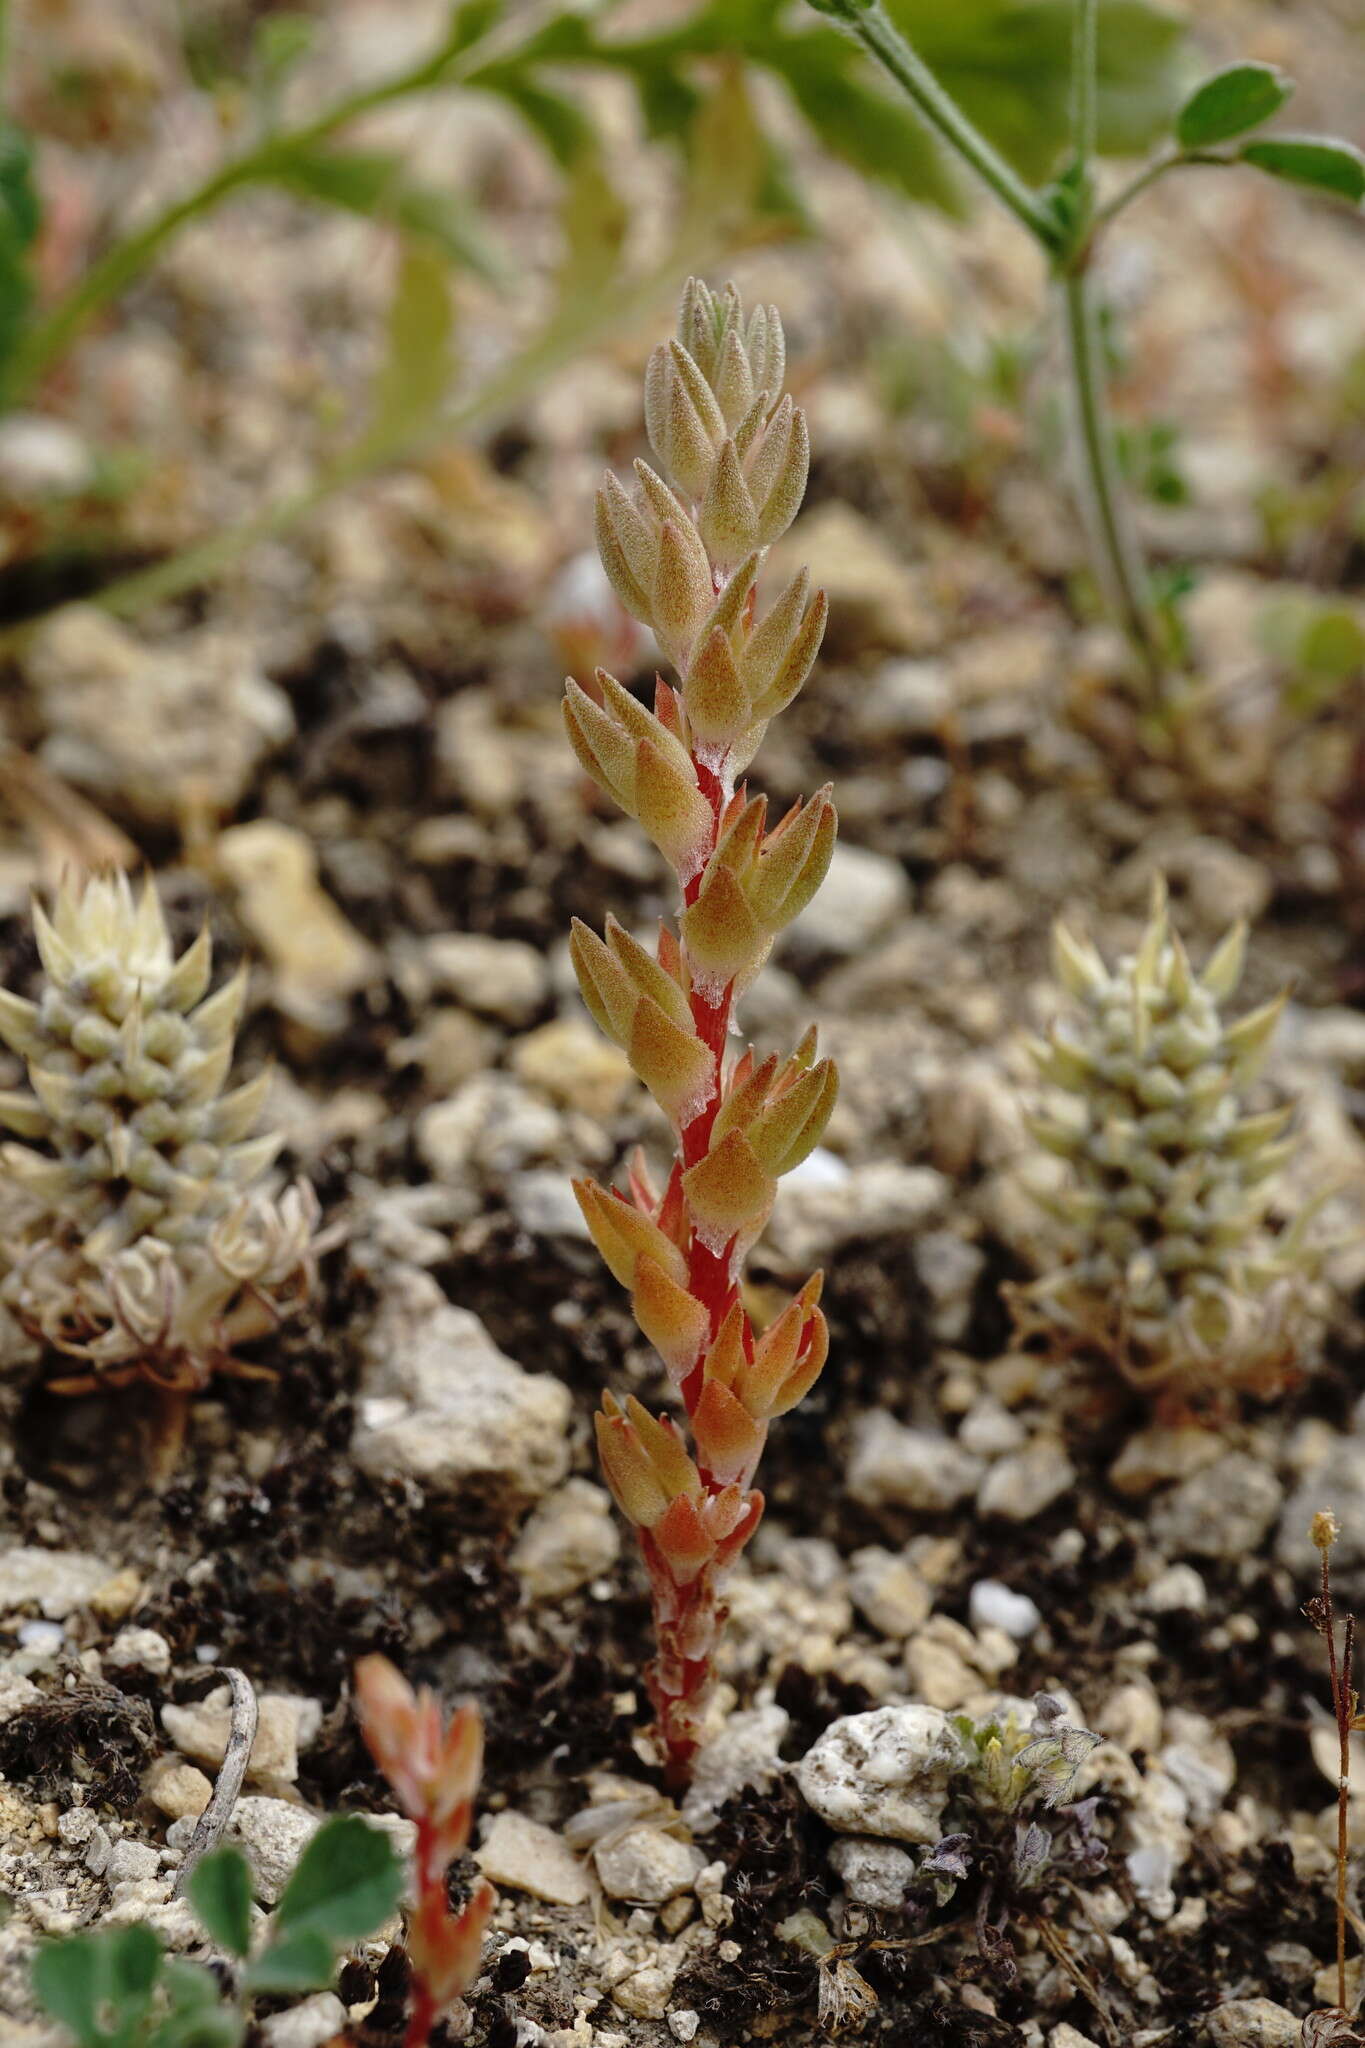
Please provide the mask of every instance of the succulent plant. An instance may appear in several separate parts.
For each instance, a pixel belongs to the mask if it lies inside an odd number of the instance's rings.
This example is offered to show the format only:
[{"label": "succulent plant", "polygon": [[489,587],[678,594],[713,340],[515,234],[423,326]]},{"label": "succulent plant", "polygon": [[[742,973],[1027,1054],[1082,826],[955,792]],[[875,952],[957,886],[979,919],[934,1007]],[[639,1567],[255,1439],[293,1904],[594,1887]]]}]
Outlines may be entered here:
[{"label": "succulent plant", "polygon": [[249,1370],[233,1360],[235,1346],[271,1327],[310,1290],[318,1207],[312,1190],[300,1182],[276,1198],[255,1186],[280,1149],[277,1134],[251,1135],[265,1101],[268,1073],[224,1094],[245,993],[244,969],[210,996],[211,943],[206,930],[176,959],[151,880],[137,896],[123,874],[62,888],[49,916],[35,903],[34,928],[46,982],[36,1003],[0,989],[0,1038],[26,1061],[31,1090],[0,1093],[0,1121],[22,1139],[0,1149],[13,1200],[5,1220],[3,1300],[28,1332],[86,1369],[52,1384],[71,1392],[142,1377],[175,1394],[201,1387],[215,1369]]},{"label": "succulent plant", "polygon": [[1096,949],[1058,922],[1053,935],[1054,972],[1081,1012],[1029,1047],[1040,1076],[1057,1091],[1052,1109],[1030,1120],[1034,1137],[1073,1168],[1069,1185],[1040,1198],[1068,1229],[1070,1251],[1061,1267],[1014,1295],[1025,1330],[1047,1325],[1105,1351],[1133,1383],[1149,1388],[1170,1388],[1174,1397],[1221,1398],[1238,1389],[1266,1394],[1276,1391],[1297,1358],[1309,1319],[1309,1291],[1317,1258],[1303,1240],[1307,1216],[1278,1237],[1266,1225],[1277,1172],[1294,1150],[1288,1105],[1247,1113],[1243,1094],[1261,1071],[1286,997],[1282,994],[1231,1023],[1221,1013],[1242,977],[1246,926],[1233,926],[1197,976],[1169,919],[1164,884],[1157,882],[1149,922],[1136,951],[1108,970]]},{"label": "succulent plant", "polygon": [[564,707],[568,734],[585,772],[649,834],[676,872],[681,914],[650,952],[611,918],[603,938],[577,923],[570,948],[584,1002],[601,1029],[620,1045],[674,1129],[674,1160],[661,1190],[637,1162],[627,1197],[583,1181],[576,1190],[590,1233],[677,1390],[690,1427],[691,1447],[675,1421],[606,1394],[596,1423],[602,1466],[617,1503],[636,1529],[651,1581],[658,1652],[646,1676],[672,1781],[685,1779],[702,1732],[729,1570],[758,1525],[764,1500],[752,1483],[770,1422],[801,1400],[823,1367],[828,1342],[816,1274],[763,1334],[754,1331],[740,1295],[744,1258],[769,1218],[779,1181],[817,1145],[834,1105],[838,1076],[809,1031],[789,1058],[726,1055],[735,1001],[761,968],[776,936],[811,899],[830,865],[837,820],[826,789],[769,825],[765,798],[737,783],[770,721],[804,685],[821,643],[826,605],[804,570],[757,616],[757,581],[764,552],[796,516],[809,461],[804,417],[781,392],[786,348],[775,308],[745,313],[733,286],[720,295],[693,279],[683,294],[677,337],[654,350],[645,381],[646,428],[662,473],[639,461],[633,493],[609,473],[597,502],[597,536],[604,567],[624,606],[653,630],[680,683],[657,682],[652,711],[601,669],[587,686],[569,680]]}]

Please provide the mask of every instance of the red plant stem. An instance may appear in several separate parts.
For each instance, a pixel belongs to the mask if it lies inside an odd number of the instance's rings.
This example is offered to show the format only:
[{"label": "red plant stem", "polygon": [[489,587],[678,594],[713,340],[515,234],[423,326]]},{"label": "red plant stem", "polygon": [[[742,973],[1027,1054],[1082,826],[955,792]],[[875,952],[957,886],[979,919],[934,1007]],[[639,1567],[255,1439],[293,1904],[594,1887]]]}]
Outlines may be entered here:
[{"label": "red plant stem", "polygon": [[[733,1001],[733,985],[728,985],[715,1003],[695,988],[690,998],[697,1035],[713,1054],[715,1076],[711,1096],[680,1130],[680,1159],[684,1170],[705,1157],[723,1094],[723,1063]],[[687,1291],[708,1310],[710,1339],[714,1340],[739,1290],[732,1274],[732,1247],[729,1243],[718,1252],[711,1250],[694,1230],[689,1250]],[[719,777],[693,755],[693,763],[699,786],[711,806],[713,821],[710,851],[714,850],[729,793]],[[693,1413],[704,1383],[701,1359],[682,1384],[682,1397],[689,1417]],[[696,901],[705,864],[683,890],[685,905]]]},{"label": "red plant stem", "polygon": [[[423,1816],[416,1820],[417,1833],[414,1853],[415,1881],[418,1900],[433,1892],[439,1892],[444,1900],[445,1872],[438,1859],[437,1831],[429,1817]],[[429,1984],[419,1965],[413,1964],[412,2003],[404,2039],[404,2048],[427,2048],[437,2016],[437,2004]]]},{"label": "red plant stem", "polygon": [[1354,1645],[1354,1616],[1347,1616],[1343,1657],[1338,1663],[1329,1553],[1325,1545],[1322,1550],[1321,1604],[1328,1651],[1330,1688],[1339,1741],[1336,1894],[1336,1948],[1338,2007],[1346,2009],[1346,1899],[1349,1829],[1350,1736],[1353,1713],[1350,1679]]}]

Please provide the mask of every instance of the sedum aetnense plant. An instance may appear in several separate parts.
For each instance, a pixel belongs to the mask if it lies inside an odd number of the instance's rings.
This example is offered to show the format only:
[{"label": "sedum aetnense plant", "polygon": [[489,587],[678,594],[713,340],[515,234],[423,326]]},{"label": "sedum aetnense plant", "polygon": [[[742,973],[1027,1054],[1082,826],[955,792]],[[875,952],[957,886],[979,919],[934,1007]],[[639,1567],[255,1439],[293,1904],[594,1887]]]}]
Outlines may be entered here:
[{"label": "sedum aetnense plant", "polygon": [[368,1748],[416,1831],[413,1862],[413,1901],[408,1918],[407,1943],[413,1970],[413,1989],[403,2048],[426,2048],[435,2025],[477,1977],[485,1932],[498,1896],[486,1879],[477,1878],[462,1906],[452,1911],[447,1889],[448,1869],[467,1849],[482,1766],[484,1725],[476,1707],[464,1704],[444,1723],[437,1697],[425,1685],[415,1691],[385,1657],[373,1653],[360,1659],[354,1671],[359,1720]]},{"label": "sedum aetnense plant", "polygon": [[46,981],[36,1003],[0,988],[0,1038],[26,1061],[31,1090],[0,1093],[0,1121],[26,1142],[5,1143],[0,1158],[13,1197],[5,1215],[3,1300],[30,1335],[81,1364],[81,1372],[51,1382],[62,1392],[145,1380],[179,1403],[218,1370],[235,1370],[234,1347],[267,1331],[306,1296],[312,1281],[317,1199],[304,1183],[274,1198],[254,1186],[281,1147],[278,1134],[253,1135],[269,1084],[268,1072],[225,1094],[246,987],[244,968],[210,996],[211,943],[206,930],[176,959],[151,880],[138,895],[120,873],[62,887],[50,916],[35,902],[32,919]]},{"label": "sedum aetnense plant", "polygon": [[819,1375],[828,1349],[818,1273],[761,1335],[740,1300],[744,1259],[769,1218],[779,1180],[819,1143],[838,1091],[833,1062],[817,1059],[813,1029],[788,1058],[728,1052],[735,1002],[763,966],[775,936],[810,901],[829,867],[837,820],[826,789],[770,824],[765,801],[740,780],[771,718],[793,700],[813,668],[827,608],[803,569],[759,616],[755,589],[764,552],[793,520],[804,493],[809,453],[804,416],[782,392],[786,346],[776,309],[759,307],[747,318],[733,286],[720,295],[693,279],[683,294],[677,337],[653,351],[645,384],[647,431],[659,468],[638,461],[633,490],[608,473],[597,502],[597,539],[606,571],[626,608],[651,629],[680,681],[657,680],[652,711],[601,669],[587,686],[568,681],[564,711],[569,735],[583,768],[647,833],[675,870],[682,903],[676,928],[664,924],[652,952],[611,919],[602,938],[576,922],[571,949],[583,1000],[600,1027],[623,1048],[673,1129],[674,1156],[661,1189],[636,1155],[628,1196],[583,1180],[575,1188],[592,1237],[676,1388],[691,1431],[607,1392],[596,1422],[601,1459],[613,1495],[639,1537],[651,1584],[658,1651],[646,1677],[671,1780],[685,1780],[700,1738],[723,1609],[722,1582],[759,1523],[764,1500],[752,1484],[770,1420],[795,1406]]},{"label": "sedum aetnense plant", "polygon": [[1276,1173],[1293,1152],[1289,1105],[1247,1113],[1244,1095],[1264,1063],[1286,997],[1279,995],[1231,1023],[1221,1013],[1241,979],[1246,951],[1246,926],[1233,926],[1197,975],[1169,919],[1164,884],[1157,882],[1149,920],[1136,951],[1108,969],[1096,949],[1057,923],[1053,935],[1054,972],[1078,1011],[1029,1048],[1040,1075],[1055,1091],[1049,1111],[1030,1120],[1035,1138],[1072,1167],[1067,1185],[1043,1198],[1070,1234],[1068,1255],[1058,1269],[1014,1295],[1024,1328],[1048,1327],[1105,1353],[1139,1387],[1162,1390],[1166,1403],[1219,1402],[1238,1391],[1274,1394],[1296,1364],[1309,1326],[1311,1282],[1320,1258],[1304,1241],[1308,1215],[1277,1237],[1266,1226]]}]

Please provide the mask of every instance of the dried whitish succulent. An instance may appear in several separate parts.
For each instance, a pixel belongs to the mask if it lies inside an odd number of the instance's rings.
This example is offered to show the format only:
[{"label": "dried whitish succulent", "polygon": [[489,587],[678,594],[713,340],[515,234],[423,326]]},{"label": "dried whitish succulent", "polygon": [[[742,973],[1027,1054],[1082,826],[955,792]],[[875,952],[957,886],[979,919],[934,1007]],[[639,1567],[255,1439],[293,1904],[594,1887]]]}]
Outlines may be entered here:
[{"label": "dried whitish succulent", "polygon": [[311,1285],[318,1207],[311,1188],[299,1183],[277,1198],[254,1186],[280,1149],[276,1134],[253,1135],[269,1084],[268,1073],[224,1094],[245,992],[244,970],[210,996],[211,944],[206,931],[176,959],[156,892],[149,880],[137,896],[122,873],[60,890],[50,917],[36,904],[33,920],[46,983],[36,1003],[0,989],[0,1037],[26,1060],[31,1090],[0,1093],[0,1120],[27,1142],[4,1144],[0,1162],[19,1200],[4,1242],[3,1299],[30,1334],[85,1365],[86,1373],[53,1382],[66,1390],[142,1377],[173,1391],[201,1386],[216,1369],[246,1370],[232,1357],[236,1345],[263,1332],[305,1297]]},{"label": "dried whitish succulent", "polygon": [[1058,924],[1053,935],[1054,972],[1081,1012],[1029,1047],[1039,1073],[1056,1091],[1052,1109],[1030,1120],[1034,1138],[1072,1166],[1069,1184],[1040,1198],[1069,1231],[1066,1263],[1013,1296],[1025,1330],[1048,1326],[1102,1348],[1135,1384],[1198,1398],[1276,1391],[1297,1362],[1311,1321],[1311,1283],[1321,1258],[1305,1241],[1308,1215],[1277,1236],[1266,1225],[1277,1173],[1294,1149],[1288,1106],[1246,1114],[1243,1092],[1260,1073],[1285,1000],[1282,994],[1229,1024],[1220,1009],[1239,985],[1247,934],[1241,924],[1230,930],[1197,976],[1169,919],[1164,884],[1156,883],[1149,922],[1136,951],[1109,970],[1095,949]]}]

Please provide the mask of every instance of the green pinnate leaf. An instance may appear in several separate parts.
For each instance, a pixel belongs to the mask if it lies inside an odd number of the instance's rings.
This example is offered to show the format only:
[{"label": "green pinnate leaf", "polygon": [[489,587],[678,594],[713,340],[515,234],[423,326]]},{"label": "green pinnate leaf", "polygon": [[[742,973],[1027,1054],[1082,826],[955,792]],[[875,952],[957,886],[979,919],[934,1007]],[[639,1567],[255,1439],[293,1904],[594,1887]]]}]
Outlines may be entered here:
[{"label": "green pinnate leaf", "polygon": [[1294,90],[1294,82],[1275,66],[1255,61],[1232,65],[1207,78],[1184,103],[1176,118],[1176,137],[1185,150],[1202,149],[1227,141],[1263,124],[1285,104]]},{"label": "green pinnate leaf", "polygon": [[234,2003],[225,2003],[219,1985],[207,1969],[181,1958],[168,1958],[161,1974],[169,2009],[151,2034],[148,2048],[239,2048],[246,2029],[246,2014]]},{"label": "green pinnate leaf", "polygon": [[396,226],[406,234],[429,242],[451,262],[495,282],[503,278],[505,268],[469,207],[458,193],[421,184],[409,177],[400,158],[386,151],[300,145],[283,146],[264,163],[262,177],[300,197]]},{"label": "green pinnate leaf", "polygon": [[1359,205],[1365,198],[1365,154],[1350,144],[1328,138],[1305,136],[1281,136],[1246,142],[1238,152],[1241,160],[1288,182]]},{"label": "green pinnate leaf", "polygon": [[135,2048],[150,2008],[163,1960],[161,1944],[148,1927],[136,1925],[92,1935],[81,1935],[46,1945],[38,1953],[32,1968],[33,1989],[43,2007],[73,2035],[80,2048]]},{"label": "green pinnate leaf", "polygon": [[370,425],[350,460],[360,462],[372,454],[385,455],[421,431],[436,414],[453,377],[452,344],[453,324],[448,273],[442,260],[423,244],[409,243],[404,251],[389,308],[386,352],[374,385]]},{"label": "green pinnate leaf", "polygon": [[238,1849],[224,1848],[204,1857],[192,1874],[187,1888],[190,1901],[201,1922],[215,1942],[239,1958],[246,1957],[250,1944],[251,1879],[246,1860]]},{"label": "green pinnate leaf", "polygon": [[244,1976],[244,1989],[253,1994],[286,1994],[328,1989],[332,1983],[336,1967],[334,1943],[319,1926],[304,1925],[270,1943],[249,1967]]},{"label": "green pinnate leaf", "polygon": [[337,1817],[325,1823],[307,1844],[276,1908],[275,1923],[281,1937],[314,1928],[336,1947],[372,1933],[395,1910],[404,1884],[403,1868],[386,1835],[356,1815]]}]

